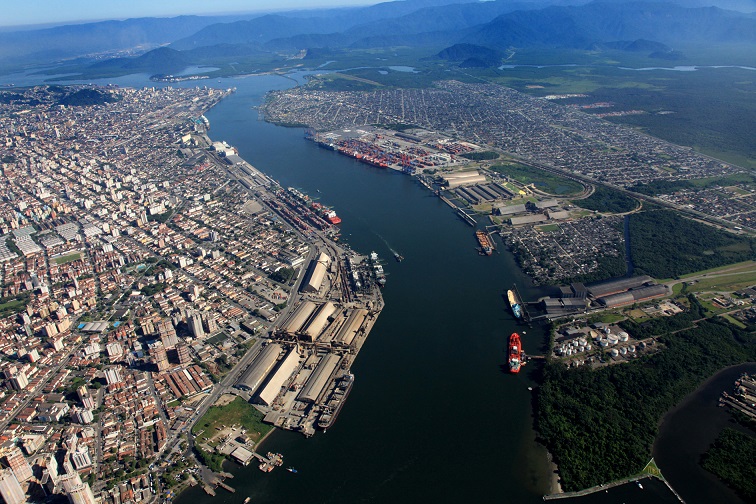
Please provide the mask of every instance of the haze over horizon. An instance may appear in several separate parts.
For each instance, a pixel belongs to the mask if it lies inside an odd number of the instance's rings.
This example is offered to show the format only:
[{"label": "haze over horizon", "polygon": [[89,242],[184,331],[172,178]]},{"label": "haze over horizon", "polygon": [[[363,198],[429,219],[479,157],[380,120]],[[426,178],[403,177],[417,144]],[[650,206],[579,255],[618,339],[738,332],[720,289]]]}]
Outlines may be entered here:
[{"label": "haze over horizon", "polygon": [[100,2],[89,0],[69,0],[64,3],[54,0],[39,0],[33,3],[35,9],[29,9],[28,3],[12,3],[4,6],[3,19],[0,23],[0,27],[6,28],[86,22],[141,17],[166,17],[184,15],[220,15],[305,9],[361,6],[379,3],[375,0],[256,0],[253,4],[247,0],[217,0],[210,3],[202,0],[194,0],[154,2],[147,0],[133,0],[127,3]]}]

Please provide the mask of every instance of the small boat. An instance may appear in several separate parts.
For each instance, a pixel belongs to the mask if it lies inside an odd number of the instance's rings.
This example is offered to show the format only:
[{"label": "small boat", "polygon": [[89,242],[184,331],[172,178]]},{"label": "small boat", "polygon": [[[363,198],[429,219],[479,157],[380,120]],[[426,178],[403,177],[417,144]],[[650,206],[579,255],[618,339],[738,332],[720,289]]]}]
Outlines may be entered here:
[{"label": "small boat", "polygon": [[287,470],[288,471],[292,473],[295,473],[295,475],[298,471],[294,468],[292,467],[288,467]]},{"label": "small boat", "polygon": [[637,484],[640,489],[643,490],[643,487],[640,481],[637,481]]},{"label": "small boat", "polygon": [[243,504],[248,504],[250,502],[251,498],[251,497],[247,496],[243,502]]},{"label": "small boat", "polygon": [[400,261],[404,260],[404,257],[399,254],[398,252],[394,252],[394,256],[397,262],[402,262]]}]

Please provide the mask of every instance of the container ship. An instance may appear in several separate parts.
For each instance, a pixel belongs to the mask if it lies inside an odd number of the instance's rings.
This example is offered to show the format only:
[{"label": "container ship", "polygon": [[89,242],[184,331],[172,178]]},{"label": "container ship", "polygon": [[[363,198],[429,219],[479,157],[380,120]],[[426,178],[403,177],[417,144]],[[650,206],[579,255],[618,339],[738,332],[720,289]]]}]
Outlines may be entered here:
[{"label": "container ship", "polygon": [[522,319],[522,309],[520,301],[517,296],[514,290],[511,289],[507,291],[507,298],[513,313],[516,319]]},{"label": "container ship", "polygon": [[488,234],[481,230],[476,230],[476,236],[478,241],[480,245],[480,249],[481,255],[491,255],[494,248],[490,238]]},{"label": "container ship", "polygon": [[522,348],[519,334],[515,333],[512,333],[509,338],[508,353],[508,362],[510,373],[519,373],[522,363]]}]

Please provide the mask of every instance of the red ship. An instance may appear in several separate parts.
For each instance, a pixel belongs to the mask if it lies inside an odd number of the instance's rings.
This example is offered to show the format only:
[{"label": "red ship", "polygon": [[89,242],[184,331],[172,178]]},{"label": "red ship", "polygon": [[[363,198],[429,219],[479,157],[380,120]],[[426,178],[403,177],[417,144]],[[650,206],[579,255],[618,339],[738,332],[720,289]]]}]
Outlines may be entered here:
[{"label": "red ship", "polygon": [[508,359],[509,369],[511,373],[519,373],[522,363],[522,349],[520,337],[517,333],[512,333],[509,338],[509,344]]}]

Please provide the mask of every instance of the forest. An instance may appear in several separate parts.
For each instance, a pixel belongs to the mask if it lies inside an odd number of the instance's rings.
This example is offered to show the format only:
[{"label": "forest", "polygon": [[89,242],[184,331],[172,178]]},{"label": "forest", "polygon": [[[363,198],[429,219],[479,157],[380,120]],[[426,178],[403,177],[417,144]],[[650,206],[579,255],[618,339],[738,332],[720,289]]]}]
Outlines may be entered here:
[{"label": "forest", "polygon": [[634,209],[638,206],[638,201],[619,191],[606,188],[602,186],[596,186],[593,194],[587,198],[573,202],[579,207],[600,212],[621,213],[628,212]]},{"label": "forest", "polygon": [[630,215],[630,247],[636,274],[647,274],[655,278],[671,278],[690,273],[748,260],[756,258],[756,249],[753,238],[735,235],[683,217],[669,210],[640,212]]},{"label": "forest", "polygon": [[756,456],[756,438],[731,428],[726,428],[719,436],[710,450],[703,456],[702,463],[703,467],[714,474],[738,492],[745,499],[750,502],[756,500]]},{"label": "forest", "polygon": [[557,463],[564,491],[573,491],[612,481],[639,472],[651,458],[651,449],[660,419],[671,408],[708,378],[724,367],[756,359],[756,341],[752,334],[718,321],[701,321],[695,327],[658,338],[666,349],[625,364],[612,365],[593,370],[588,368],[568,369],[561,363],[548,363],[544,370],[544,379],[536,398],[536,429]]}]

